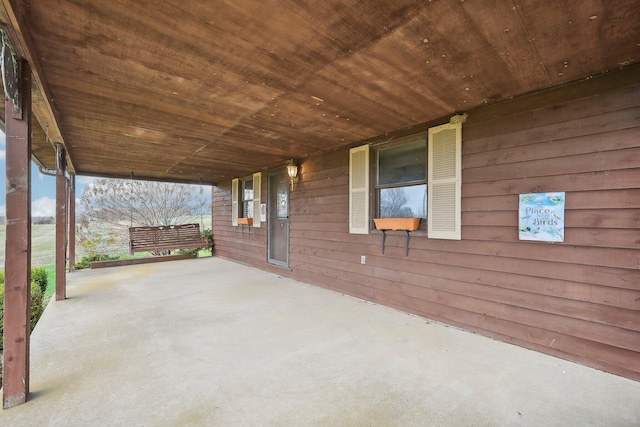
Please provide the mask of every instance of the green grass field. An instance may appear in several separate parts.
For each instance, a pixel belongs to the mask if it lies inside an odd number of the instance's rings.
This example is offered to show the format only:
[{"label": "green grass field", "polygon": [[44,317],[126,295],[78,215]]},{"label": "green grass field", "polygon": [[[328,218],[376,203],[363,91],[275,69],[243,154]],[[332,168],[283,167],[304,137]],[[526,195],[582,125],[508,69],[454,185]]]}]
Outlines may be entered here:
[{"label": "green grass field", "polygon": [[[32,227],[32,267],[45,267],[48,274],[48,286],[45,295],[45,300],[48,301],[55,290],[55,224],[34,224]],[[4,270],[6,230],[5,225],[0,225],[0,270]],[[204,229],[211,228],[211,216],[202,217],[202,225]],[[76,249],[76,260],[79,261],[84,255],[81,248],[77,244]],[[150,256],[150,253],[137,253],[132,257],[139,257]],[[200,257],[211,256],[210,252],[204,251],[199,252]],[[190,221],[196,223],[200,223],[200,217],[193,217]],[[122,253],[107,255],[117,255],[131,257],[131,255]]]},{"label": "green grass field", "polygon": [[[37,225],[32,225],[32,266],[37,267],[44,266],[55,263],[55,224],[39,224]],[[6,230],[4,224],[0,228],[0,262],[4,265],[5,244]]]},{"label": "green grass field", "polygon": [[[32,227],[32,267],[38,267],[52,265],[55,263],[55,224],[34,224]],[[0,270],[3,270],[4,263],[6,230],[4,224],[0,228]],[[211,216],[202,217],[204,229],[211,228]],[[77,260],[80,260],[84,255],[80,246],[76,244],[76,250]],[[200,223],[200,217],[193,217],[189,222]],[[124,254],[108,254],[111,255],[126,255]],[[141,254],[143,257],[145,254]]]}]

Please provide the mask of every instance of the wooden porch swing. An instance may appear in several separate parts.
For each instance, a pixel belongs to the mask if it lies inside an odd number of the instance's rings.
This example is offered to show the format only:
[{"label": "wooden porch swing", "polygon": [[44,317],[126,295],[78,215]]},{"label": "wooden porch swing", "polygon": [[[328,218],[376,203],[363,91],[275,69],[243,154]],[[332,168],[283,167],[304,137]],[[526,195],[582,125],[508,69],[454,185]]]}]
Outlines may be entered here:
[{"label": "wooden porch swing", "polygon": [[[131,223],[129,229],[129,248],[132,255],[137,252],[161,252],[180,249],[201,249],[209,247],[208,237],[202,234],[199,224],[195,223],[177,225],[155,226],[133,226],[133,214],[131,214]],[[133,182],[134,176],[133,169],[130,177]],[[200,190],[202,195],[202,185],[200,179]],[[201,214],[201,223],[202,221],[202,212]]]},{"label": "wooden porch swing", "polygon": [[138,252],[159,252],[178,249],[187,249],[204,248],[208,247],[208,240],[206,236],[202,235],[199,224],[194,223],[192,224],[162,226],[151,226],[129,227],[130,249],[131,254]]}]

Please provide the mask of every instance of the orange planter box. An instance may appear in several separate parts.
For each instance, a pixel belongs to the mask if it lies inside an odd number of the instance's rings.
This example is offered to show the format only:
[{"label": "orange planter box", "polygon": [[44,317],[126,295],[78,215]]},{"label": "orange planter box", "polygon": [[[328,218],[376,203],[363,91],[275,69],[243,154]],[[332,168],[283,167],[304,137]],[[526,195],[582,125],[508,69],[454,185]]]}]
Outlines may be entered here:
[{"label": "orange planter box", "polygon": [[377,230],[396,230],[413,231],[418,229],[420,222],[421,218],[376,218],[374,221]]},{"label": "orange planter box", "polygon": [[253,218],[238,218],[238,224],[241,225],[252,225],[253,223]]}]

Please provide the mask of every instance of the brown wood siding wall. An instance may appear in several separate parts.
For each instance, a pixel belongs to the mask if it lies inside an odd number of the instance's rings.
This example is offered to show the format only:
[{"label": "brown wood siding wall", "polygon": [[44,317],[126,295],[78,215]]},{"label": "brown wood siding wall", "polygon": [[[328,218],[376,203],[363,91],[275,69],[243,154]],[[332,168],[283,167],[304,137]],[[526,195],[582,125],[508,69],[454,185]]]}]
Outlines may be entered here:
[{"label": "brown wood siding wall", "polygon": [[[214,236],[214,255],[239,261],[247,265],[264,266],[267,252],[266,245],[267,226],[263,222],[259,228],[244,226],[244,232],[241,226],[231,226],[231,182],[223,186],[213,187],[212,194],[212,229]],[[266,174],[263,174],[261,182],[263,190],[261,199],[266,202]]]},{"label": "brown wood siding wall", "polygon": [[[381,252],[381,234],[357,235],[348,234],[348,151],[344,149],[304,160],[301,177],[291,196],[290,269],[275,269],[266,265],[266,226],[243,237],[230,223],[230,183],[214,189],[214,230],[216,254],[308,282],[477,332],[512,343],[640,380],[640,83],[608,90],[601,80],[512,101],[471,111],[463,131],[462,241],[429,240],[422,230],[413,234],[409,256],[405,256],[405,233],[389,233],[384,256]],[[520,193],[566,191],[565,243],[551,243],[518,241],[518,197]],[[360,256],[366,255],[366,265],[360,264]]]}]

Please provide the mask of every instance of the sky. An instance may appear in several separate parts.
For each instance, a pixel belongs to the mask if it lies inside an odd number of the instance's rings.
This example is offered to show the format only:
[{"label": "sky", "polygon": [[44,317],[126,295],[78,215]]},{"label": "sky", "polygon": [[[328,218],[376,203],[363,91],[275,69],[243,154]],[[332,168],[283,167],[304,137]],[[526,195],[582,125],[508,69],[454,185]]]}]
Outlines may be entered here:
[{"label": "sky", "polygon": [[[44,217],[55,216],[55,210],[56,204],[55,199],[56,195],[55,190],[55,177],[44,175],[40,173],[36,164],[31,162],[32,202],[32,217]],[[0,131],[0,215],[5,217],[6,199],[6,143],[5,134]],[[76,200],[78,201],[85,186],[97,179],[90,177],[76,177]]]}]

